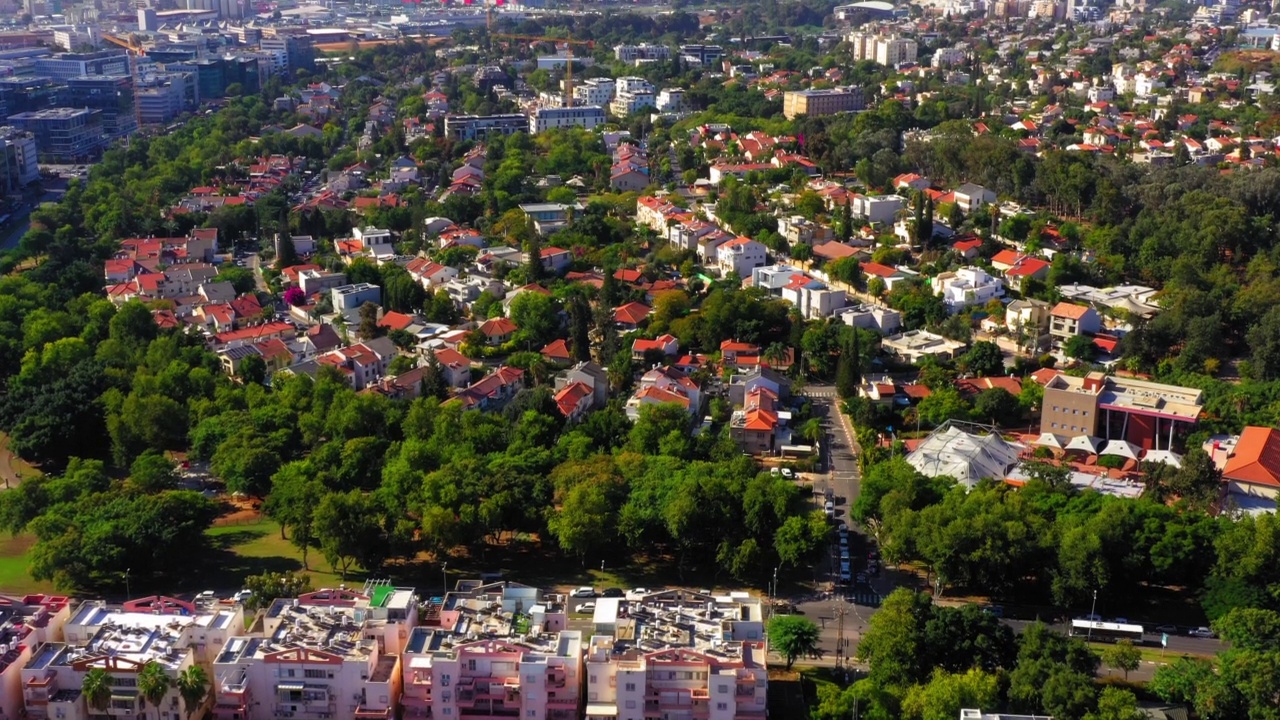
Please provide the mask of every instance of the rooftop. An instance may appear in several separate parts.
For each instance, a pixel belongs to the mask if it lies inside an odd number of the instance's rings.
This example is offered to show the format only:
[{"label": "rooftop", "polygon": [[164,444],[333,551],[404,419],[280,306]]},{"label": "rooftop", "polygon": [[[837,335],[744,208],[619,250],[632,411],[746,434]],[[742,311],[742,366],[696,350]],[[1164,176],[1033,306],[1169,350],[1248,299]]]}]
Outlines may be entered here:
[{"label": "rooftop", "polygon": [[763,609],[760,598],[743,591],[720,595],[686,589],[671,589],[651,593],[637,598],[601,598],[597,600],[593,621],[596,633],[588,650],[588,660],[621,659],[635,659],[644,654],[672,650],[690,650],[722,662],[736,661],[751,665],[764,663]]}]

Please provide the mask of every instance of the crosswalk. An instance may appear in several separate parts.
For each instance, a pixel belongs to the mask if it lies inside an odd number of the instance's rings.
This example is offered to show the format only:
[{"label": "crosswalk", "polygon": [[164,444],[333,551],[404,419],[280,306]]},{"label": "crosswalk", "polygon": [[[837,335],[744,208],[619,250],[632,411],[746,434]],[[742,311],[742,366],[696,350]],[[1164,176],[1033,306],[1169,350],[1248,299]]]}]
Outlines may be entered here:
[{"label": "crosswalk", "polygon": [[806,390],[801,393],[804,397],[815,398],[833,398],[837,396],[836,390],[824,390],[812,391]]},{"label": "crosswalk", "polygon": [[860,587],[850,592],[847,597],[854,604],[867,607],[878,608],[881,603],[881,596],[869,588],[862,588]]}]

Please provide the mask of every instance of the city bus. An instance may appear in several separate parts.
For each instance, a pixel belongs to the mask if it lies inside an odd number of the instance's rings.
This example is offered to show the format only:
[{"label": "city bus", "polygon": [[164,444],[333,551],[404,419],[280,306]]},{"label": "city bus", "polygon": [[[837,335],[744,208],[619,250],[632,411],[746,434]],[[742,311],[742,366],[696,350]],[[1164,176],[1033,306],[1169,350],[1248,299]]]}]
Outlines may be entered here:
[{"label": "city bus", "polygon": [[1141,625],[1094,621],[1079,619],[1075,619],[1071,621],[1070,636],[1079,637],[1101,642],[1113,642],[1123,639],[1131,640],[1136,646],[1142,644],[1144,630]]}]

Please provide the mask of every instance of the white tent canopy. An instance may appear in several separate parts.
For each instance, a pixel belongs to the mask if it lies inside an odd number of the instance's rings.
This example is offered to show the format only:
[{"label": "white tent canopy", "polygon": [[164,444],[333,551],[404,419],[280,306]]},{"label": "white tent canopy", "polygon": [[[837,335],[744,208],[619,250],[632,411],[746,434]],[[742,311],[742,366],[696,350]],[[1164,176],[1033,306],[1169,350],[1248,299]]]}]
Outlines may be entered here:
[{"label": "white tent canopy", "polygon": [[1113,439],[1107,441],[1099,454],[1104,455],[1114,455],[1136,460],[1142,450],[1135,445],[1126,441]]},{"label": "white tent canopy", "polygon": [[1169,450],[1151,450],[1146,452],[1142,459],[1146,462],[1157,463],[1162,463],[1177,468],[1181,468],[1181,457]]},{"label": "white tent canopy", "polygon": [[1064,449],[1066,438],[1062,436],[1052,433],[1043,433],[1034,441],[1034,445],[1059,449]]},{"label": "white tent canopy", "polygon": [[1007,473],[1017,462],[1021,447],[1004,441],[998,434],[992,433],[983,435],[967,432],[950,423],[932,434],[907,456],[907,462],[928,477],[950,476],[970,488],[983,478],[1004,479]]},{"label": "white tent canopy", "polygon": [[1064,449],[1070,451],[1078,451],[1085,452],[1089,454],[1098,454],[1098,450],[1102,442],[1099,438],[1085,435],[1079,435],[1070,440]]}]

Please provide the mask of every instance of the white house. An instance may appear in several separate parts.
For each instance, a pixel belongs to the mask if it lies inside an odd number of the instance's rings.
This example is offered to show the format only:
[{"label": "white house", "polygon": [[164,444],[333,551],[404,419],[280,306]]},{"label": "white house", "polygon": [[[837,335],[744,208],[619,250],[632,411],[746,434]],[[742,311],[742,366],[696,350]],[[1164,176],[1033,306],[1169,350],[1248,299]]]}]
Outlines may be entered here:
[{"label": "white house", "polygon": [[765,265],[767,256],[767,251],[764,245],[749,238],[740,236],[719,246],[716,252],[716,262],[723,277],[734,275],[741,278],[750,277],[753,269]]},{"label": "white house", "polygon": [[930,279],[930,286],[934,293],[942,296],[944,302],[951,313],[957,313],[970,306],[984,304],[994,298],[1003,297],[1005,291],[1003,283],[1000,279],[992,277],[979,267],[966,267],[953,272],[944,272]]}]

